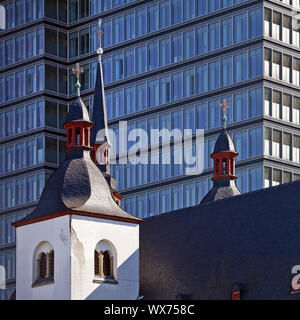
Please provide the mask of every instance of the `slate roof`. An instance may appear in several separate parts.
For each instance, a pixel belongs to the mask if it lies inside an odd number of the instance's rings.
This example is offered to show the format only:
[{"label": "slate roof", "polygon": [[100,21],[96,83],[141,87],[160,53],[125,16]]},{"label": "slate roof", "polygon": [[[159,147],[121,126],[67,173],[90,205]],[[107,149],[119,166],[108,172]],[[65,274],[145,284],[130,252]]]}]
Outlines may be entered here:
[{"label": "slate roof", "polygon": [[213,153],[226,152],[224,151],[236,152],[235,149],[234,144],[231,138],[226,129],[223,129],[220,134],[216,141]]},{"label": "slate roof", "polygon": [[66,119],[66,123],[74,121],[83,121],[90,122],[89,114],[85,105],[81,99],[80,97],[76,97],[72,104],[70,108]]},{"label": "slate roof", "polygon": [[234,180],[224,179],[218,179],[213,182],[213,186],[211,190],[207,193],[205,197],[202,199],[201,204],[210,202],[230,197],[241,194],[236,185]]},{"label": "slate roof", "polygon": [[80,211],[99,214],[116,217],[127,218],[135,220],[141,220],[123,211],[113,200],[108,184],[102,173],[90,158],[89,151],[73,150],[72,158],[65,160],[63,164],[55,171],[49,179],[43,191],[39,202],[35,210],[29,215],[18,222],[42,217],[53,213],[57,213],[69,210]]},{"label": "slate roof", "polygon": [[[100,60],[97,65],[97,72],[95,88],[94,97],[93,107],[92,122],[95,124],[91,130],[91,144],[106,142],[109,142],[108,127],[107,123],[106,106],[105,101],[104,84],[103,77],[102,64]],[[101,135],[97,134],[99,130],[105,130],[105,134]]]},{"label": "slate roof", "polygon": [[237,196],[163,214],[146,219],[140,227],[140,294],[147,299],[180,299],[187,296],[191,299],[230,299],[232,289],[239,285],[242,289],[242,299],[300,299],[300,294],[293,295],[289,294],[292,275],[291,272],[293,265],[300,265],[300,180],[290,183],[243,194]]}]

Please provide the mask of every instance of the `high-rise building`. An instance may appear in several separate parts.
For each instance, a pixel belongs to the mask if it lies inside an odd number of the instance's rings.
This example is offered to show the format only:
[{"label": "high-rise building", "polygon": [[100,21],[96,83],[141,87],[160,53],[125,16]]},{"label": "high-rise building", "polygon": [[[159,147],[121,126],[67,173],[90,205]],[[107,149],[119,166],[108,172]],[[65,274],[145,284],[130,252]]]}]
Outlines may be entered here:
[{"label": "high-rise building", "polygon": [[[92,114],[94,88],[97,65],[98,31],[98,19],[102,18],[103,67],[109,125],[116,135],[113,147],[119,158],[124,160],[124,134],[119,132],[119,121],[127,121],[128,131],[134,128],[144,129],[147,133],[152,129],[192,129],[194,141],[196,129],[205,129],[204,172],[200,175],[185,175],[187,166],[175,162],[173,148],[170,153],[173,164],[124,163],[111,165],[111,173],[116,178],[118,191],[123,194],[122,204],[126,211],[142,218],[197,204],[209,190],[213,173],[211,154],[222,125],[222,112],[218,106],[225,97],[229,105],[227,127],[239,154],[236,161],[237,186],[242,193],[298,179],[300,175],[300,37],[293,18],[299,6],[299,0],[247,0],[130,0],[16,0],[0,2],[6,8],[6,29],[0,31],[0,286],[0,299],[7,299],[15,288],[15,232],[10,223],[30,213],[36,205],[46,180],[64,159],[65,133],[63,126],[68,106],[75,98],[73,67],[79,61],[85,71],[81,76],[81,95]],[[169,154],[160,153],[159,160],[167,158]],[[127,148],[131,149],[133,142],[127,142]],[[194,152],[195,146],[183,152]],[[1,280],[5,276],[5,287]]]}]

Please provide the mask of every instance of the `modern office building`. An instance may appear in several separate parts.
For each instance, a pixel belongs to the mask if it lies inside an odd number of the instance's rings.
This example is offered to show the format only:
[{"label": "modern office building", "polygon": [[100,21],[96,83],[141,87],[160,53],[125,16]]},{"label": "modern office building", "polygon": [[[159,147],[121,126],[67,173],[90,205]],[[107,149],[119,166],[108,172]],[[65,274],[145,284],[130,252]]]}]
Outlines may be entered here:
[{"label": "modern office building", "polygon": [[[210,156],[222,124],[222,113],[218,106],[225,97],[230,106],[227,112],[228,128],[239,154],[236,164],[237,185],[242,193],[298,179],[300,175],[300,37],[292,18],[299,5],[300,0],[247,0],[130,0],[16,0],[0,2],[6,8],[6,29],[0,31],[0,289],[0,299],[8,299],[15,287],[15,233],[10,223],[31,212],[36,205],[46,180],[64,158],[65,136],[63,125],[68,105],[75,97],[73,67],[78,61],[85,71],[81,76],[81,94],[91,112],[97,64],[98,30],[98,19],[102,17],[103,66],[109,124],[115,135],[113,147],[118,159],[125,162],[124,134],[119,132],[119,121],[127,121],[128,131],[134,128],[145,129],[147,133],[152,129],[191,129],[194,141],[196,129],[205,129],[204,170],[201,175],[186,175],[187,165],[174,162],[174,148],[167,154],[161,152],[158,156],[160,162],[170,154],[173,164],[124,163],[112,165],[111,170],[118,183],[118,191],[124,195],[122,203],[126,211],[142,218],[199,203],[210,187],[213,171]],[[181,153],[195,152],[195,141],[193,147]],[[127,149],[131,148],[133,143],[127,142]],[[2,282],[4,268],[6,281]]]}]

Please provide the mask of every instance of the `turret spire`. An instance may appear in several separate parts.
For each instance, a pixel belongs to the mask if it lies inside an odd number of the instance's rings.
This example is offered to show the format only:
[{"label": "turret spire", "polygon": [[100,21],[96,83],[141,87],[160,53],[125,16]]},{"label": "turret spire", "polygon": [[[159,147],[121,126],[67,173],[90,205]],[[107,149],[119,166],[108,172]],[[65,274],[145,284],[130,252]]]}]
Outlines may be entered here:
[{"label": "turret spire", "polygon": [[80,67],[79,63],[76,63],[75,68],[72,68],[73,75],[74,73],[77,79],[76,86],[75,84],[76,90],[76,96],[79,97],[80,97],[80,89],[81,85],[79,79],[80,79],[80,75],[84,72],[82,67]]},{"label": "turret spire", "polygon": [[226,113],[226,109],[229,109],[229,105],[224,97],[222,104],[221,102],[220,107],[220,109],[224,110],[223,111],[223,119],[222,117],[223,124],[223,128],[226,129],[227,120]]},{"label": "turret spire", "polygon": [[84,72],[81,66],[77,62],[75,68],[72,68],[72,73],[76,75],[77,81],[75,86],[77,89],[76,99],[74,101],[71,106],[64,126],[67,132],[67,146],[66,150],[69,157],[75,154],[74,153],[70,154],[70,150],[86,150],[90,151],[92,149],[90,145],[90,131],[93,125],[90,120],[88,112],[86,107],[80,97],[80,81],[79,83],[80,74]]}]

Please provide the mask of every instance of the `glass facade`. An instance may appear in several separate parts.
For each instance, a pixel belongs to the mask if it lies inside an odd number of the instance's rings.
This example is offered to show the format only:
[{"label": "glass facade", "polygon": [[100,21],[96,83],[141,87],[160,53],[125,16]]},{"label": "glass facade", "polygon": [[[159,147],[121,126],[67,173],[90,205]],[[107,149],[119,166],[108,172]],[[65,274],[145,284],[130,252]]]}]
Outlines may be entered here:
[{"label": "glass facade", "polygon": [[[93,95],[97,66],[96,51],[98,44],[98,17],[103,19],[102,26],[103,65],[108,121],[113,133],[113,155],[121,162],[111,165],[111,173],[116,178],[118,190],[124,197],[121,204],[125,210],[142,218],[198,204],[212,185],[211,177],[213,172],[211,154],[222,123],[219,105],[225,97],[230,106],[227,112],[228,128],[239,154],[237,161],[237,185],[242,193],[300,179],[300,77],[299,30],[293,28],[292,8],[300,6],[299,0],[250,1],[242,0],[157,0],[150,1],[122,0],[8,0],[3,2],[6,9],[6,29],[0,31],[0,261],[6,270],[6,290],[0,290],[0,299],[8,299],[15,288],[15,231],[11,223],[30,213],[34,209],[45,183],[51,174],[64,159],[65,135],[63,126],[68,108],[75,95],[75,78],[70,69],[79,61],[85,71],[80,77],[82,97],[92,115]],[[154,128],[162,131],[158,145],[166,141],[163,129],[183,131],[189,129],[192,142],[184,152],[179,152],[173,138],[170,150],[161,150],[151,158],[148,148],[141,158],[129,136],[131,129],[140,129],[148,133]],[[187,175],[188,165],[179,163],[187,152],[203,162],[203,173],[193,176]],[[198,155],[196,145],[196,129],[204,129],[204,155]],[[122,132],[119,125],[120,120],[127,121],[127,133]],[[131,163],[123,163],[128,150]],[[143,141],[142,148],[153,141]],[[171,164],[164,164],[169,158]]]}]

